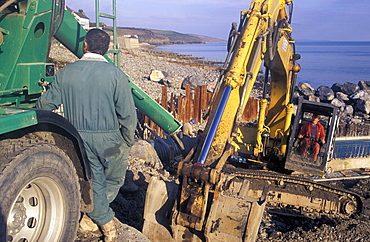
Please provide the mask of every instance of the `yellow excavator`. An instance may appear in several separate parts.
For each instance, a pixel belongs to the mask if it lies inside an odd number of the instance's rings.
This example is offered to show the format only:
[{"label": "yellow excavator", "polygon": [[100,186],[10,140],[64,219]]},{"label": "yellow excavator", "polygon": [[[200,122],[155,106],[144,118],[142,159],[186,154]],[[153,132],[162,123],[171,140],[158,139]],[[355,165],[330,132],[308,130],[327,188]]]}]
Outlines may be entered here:
[{"label": "yellow excavator", "polygon": [[[153,241],[253,241],[256,237],[262,214],[265,209],[276,213],[310,215],[350,215],[361,210],[361,198],[355,194],[321,184],[305,178],[309,174],[323,174],[332,153],[333,137],[337,121],[337,108],[331,105],[300,100],[296,113],[292,101],[292,90],[299,67],[295,62],[300,58],[295,53],[290,25],[292,12],[292,0],[253,0],[249,10],[242,12],[239,28],[234,25],[230,33],[229,54],[207,115],[209,121],[200,142],[177,166],[181,184],[169,183],[154,179],[150,182],[145,207],[145,222],[143,232]],[[0,189],[2,196],[0,200],[0,241],[74,241],[81,212],[90,212],[93,206],[90,167],[84,149],[83,142],[76,129],[60,115],[32,108],[40,94],[54,78],[55,71],[54,64],[46,61],[53,36],[79,58],[83,53],[83,38],[86,32],[66,7],[64,0],[0,0]],[[322,147],[316,164],[298,155],[295,137],[306,116],[314,111],[323,116],[326,133],[326,143]],[[176,140],[176,131],[182,126],[168,112],[151,99],[132,82],[130,84],[136,106]],[[266,82],[257,125],[246,124],[240,119],[263,62],[266,68]],[[113,37],[116,33],[115,0],[113,0],[114,14],[106,14],[96,11],[96,18],[105,17],[113,19]],[[119,66],[119,49],[114,37],[114,49],[110,51]],[[306,175],[297,177],[292,171]],[[95,1],[97,10],[100,1]]]},{"label": "yellow excavator", "polygon": [[[329,104],[313,102],[299,99],[297,106],[293,104],[293,90],[300,67],[297,61],[301,58],[295,51],[295,43],[290,25],[292,20],[293,0],[252,0],[249,10],[241,12],[239,26],[233,24],[230,33],[228,45],[229,52],[209,107],[205,112],[209,119],[203,135],[197,144],[178,165],[179,184],[166,182],[153,177],[149,184],[145,204],[143,233],[153,241],[255,241],[263,213],[267,208],[271,213],[299,216],[347,216],[361,211],[362,207],[361,197],[348,191],[328,186],[316,181],[311,177],[322,176],[333,153],[334,132],[338,122],[338,108]],[[322,145],[316,162],[301,156],[299,150],[298,132],[309,116],[314,113],[321,115],[326,134],[326,143]],[[242,122],[242,115],[261,69],[262,63],[265,68],[265,78],[262,97],[259,104],[258,119],[255,123]]]}]

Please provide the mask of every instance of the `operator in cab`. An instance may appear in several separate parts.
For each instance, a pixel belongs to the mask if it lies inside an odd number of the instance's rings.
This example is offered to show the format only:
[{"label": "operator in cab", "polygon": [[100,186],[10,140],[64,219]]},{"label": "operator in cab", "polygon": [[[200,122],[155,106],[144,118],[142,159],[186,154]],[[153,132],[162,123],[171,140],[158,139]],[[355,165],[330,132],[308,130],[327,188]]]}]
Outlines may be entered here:
[{"label": "operator in cab", "polygon": [[317,160],[321,145],[325,144],[325,133],[323,125],[319,122],[321,118],[319,114],[313,114],[312,116],[312,120],[309,122],[304,124],[301,129],[298,135],[298,139],[302,139],[300,143],[300,153],[303,157],[307,157],[307,151],[309,148],[312,152],[312,161],[316,163]]}]

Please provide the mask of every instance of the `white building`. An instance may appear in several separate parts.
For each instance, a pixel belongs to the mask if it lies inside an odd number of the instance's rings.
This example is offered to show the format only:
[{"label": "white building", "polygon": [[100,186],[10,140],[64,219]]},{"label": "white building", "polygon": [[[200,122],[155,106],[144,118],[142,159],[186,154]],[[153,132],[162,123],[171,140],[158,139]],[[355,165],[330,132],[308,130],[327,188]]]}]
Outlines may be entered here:
[{"label": "white building", "polygon": [[79,23],[85,30],[89,30],[90,26],[90,21],[88,17],[85,14],[82,9],[78,9],[80,10],[78,12],[74,12],[73,10],[68,7],[66,7],[68,11],[72,13],[72,14]]}]

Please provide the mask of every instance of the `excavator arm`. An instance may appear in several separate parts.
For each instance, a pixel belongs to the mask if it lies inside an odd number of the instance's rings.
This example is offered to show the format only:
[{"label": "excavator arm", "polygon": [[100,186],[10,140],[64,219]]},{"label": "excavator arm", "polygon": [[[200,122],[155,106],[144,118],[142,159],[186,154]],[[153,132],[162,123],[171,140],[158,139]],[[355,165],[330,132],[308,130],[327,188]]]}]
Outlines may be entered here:
[{"label": "excavator arm", "polygon": [[[269,116],[265,120],[265,112],[260,111],[260,115],[257,130],[252,131],[256,134],[247,134],[254,139],[248,141],[253,150],[253,156],[258,157],[263,151],[262,134],[267,130],[278,135],[282,133],[287,134],[290,122],[288,116],[292,114],[291,95],[294,84],[294,78],[299,68],[295,61],[298,57],[295,53],[294,42],[291,36],[291,30],[289,26],[291,1],[252,1],[249,11],[241,11],[241,23],[234,37],[234,50],[228,66],[221,80],[220,89],[211,110],[208,125],[205,131],[207,135],[201,149],[195,154],[195,160],[207,167],[223,167],[224,161],[220,160],[224,153],[227,144],[232,144],[235,148],[235,137],[241,136],[240,131],[241,116],[249,99],[263,62],[271,74],[271,90],[269,96],[269,105],[267,109],[267,94],[265,94],[261,104],[260,110],[266,110]],[[265,85],[269,85],[266,80]]]},{"label": "excavator arm", "polygon": [[[227,241],[255,241],[260,221],[265,205],[267,190],[253,197],[248,194],[250,182],[239,178],[235,174],[221,172],[228,158],[234,154],[238,145],[233,141],[239,135],[240,129],[241,116],[248,101],[263,62],[268,54],[270,58],[265,63],[277,79],[283,77],[275,98],[280,99],[279,95],[286,98],[277,105],[286,106],[290,97],[290,90],[285,89],[291,87],[291,82],[293,63],[292,57],[294,48],[291,46],[293,42],[290,36],[291,30],[288,26],[288,15],[287,6],[291,5],[293,1],[279,0],[253,0],[248,11],[242,11],[239,29],[234,29],[230,49],[231,58],[218,83],[205,132],[196,150],[187,156],[184,161],[179,164],[180,186],[177,202],[174,206],[171,218],[171,226],[172,234],[176,241],[185,236],[190,240]],[[252,149],[257,156],[263,149],[257,141],[261,138],[265,117],[260,116],[259,126],[250,137],[254,137]],[[150,221],[150,209],[148,204],[146,213],[147,217],[144,228],[144,232],[159,228]],[[278,112],[283,112],[285,107],[279,107]],[[280,51],[284,51],[284,57],[280,57]],[[284,50],[279,50],[284,43]],[[148,197],[154,194],[150,193]]]},{"label": "excavator arm", "polygon": [[[234,24],[228,45],[229,53],[226,59],[223,72],[215,89],[209,113],[209,118],[203,135],[198,144],[178,165],[179,185],[167,183],[153,178],[148,187],[144,216],[144,224],[143,233],[153,241],[173,240],[178,241],[255,241],[262,215],[266,208],[279,212],[294,210],[304,214],[316,213],[351,214],[361,210],[361,198],[350,193],[334,189],[289,175],[284,167],[294,107],[292,103],[292,94],[295,83],[295,78],[301,67],[295,62],[300,58],[296,53],[290,25],[293,4],[291,0],[253,0],[248,11],[242,11],[239,28]],[[256,125],[246,125],[241,118],[263,63],[266,68],[263,92]],[[271,165],[274,169],[266,172]]]},{"label": "excavator arm", "polygon": [[[249,180],[239,180],[233,173],[227,174],[222,171],[228,158],[234,154],[236,150],[234,139],[240,135],[241,116],[248,101],[263,62],[271,72],[272,90],[276,92],[270,96],[269,114],[273,112],[281,119],[287,119],[285,110],[290,101],[293,71],[293,41],[290,35],[291,29],[288,25],[289,21],[288,7],[293,1],[277,0],[264,1],[256,0],[251,3],[249,11],[241,11],[241,20],[239,28],[234,39],[234,50],[228,66],[221,80],[220,89],[211,110],[205,133],[207,134],[192,158],[188,161],[184,161],[179,167],[179,174],[181,178],[181,186],[179,200],[174,215],[172,228],[177,238],[185,233],[183,227],[195,229],[197,231],[204,231],[205,237],[212,240],[238,240],[253,241],[256,237],[259,222],[256,223],[256,218],[260,219],[264,210],[267,193],[266,189],[255,197],[248,195]],[[263,131],[266,127],[264,115],[260,115],[257,128],[249,136],[255,138],[252,140],[253,154],[256,158],[263,151],[262,138]],[[266,106],[267,100],[262,99],[261,103]],[[240,211],[239,207],[245,207],[244,211]],[[284,129],[280,126],[276,125],[280,129]],[[261,110],[267,108],[262,106]]]}]

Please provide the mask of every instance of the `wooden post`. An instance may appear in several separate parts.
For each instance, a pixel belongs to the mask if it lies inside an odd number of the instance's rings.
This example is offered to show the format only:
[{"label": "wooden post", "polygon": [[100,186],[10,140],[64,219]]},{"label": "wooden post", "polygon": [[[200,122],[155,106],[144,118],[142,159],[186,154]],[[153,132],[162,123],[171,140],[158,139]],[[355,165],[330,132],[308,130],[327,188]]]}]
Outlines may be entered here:
[{"label": "wooden post", "polygon": [[202,116],[203,116],[203,110],[207,107],[209,100],[207,92],[207,85],[202,85],[201,88],[200,98],[201,102],[200,109],[201,113],[200,116],[201,116],[199,120],[202,121],[201,123],[203,123]]},{"label": "wooden post", "polygon": [[175,107],[175,101],[176,95],[175,97],[174,93],[171,92],[170,99],[170,113],[175,117],[176,117],[175,112],[176,112]]},{"label": "wooden post", "polygon": [[167,86],[162,86],[162,90],[161,103],[162,107],[168,111],[168,105],[167,90]]},{"label": "wooden post", "polygon": [[178,116],[179,120],[183,122],[184,120],[184,113],[183,108],[184,104],[182,103],[184,103],[184,99],[182,95],[181,94],[178,98]]},{"label": "wooden post", "polygon": [[192,115],[191,111],[192,101],[192,97],[191,92],[190,85],[187,85],[186,88],[186,97],[185,95],[186,100],[185,103],[186,103],[185,107],[185,111],[184,118],[185,118],[184,122],[188,122],[190,119]]},{"label": "wooden post", "polygon": [[212,104],[210,104],[211,99],[212,97],[212,93],[207,93],[207,105],[211,105],[212,107],[213,103],[217,100],[215,99],[214,99]]},{"label": "wooden post", "polygon": [[162,130],[157,124],[155,127],[156,134],[160,137],[163,138],[162,131]]},{"label": "wooden post", "polygon": [[252,120],[257,118],[258,106],[258,99],[257,99],[250,97],[245,107],[242,118],[243,121],[247,121]]},{"label": "wooden post", "polygon": [[198,123],[201,123],[201,98],[200,100],[201,94],[201,87],[199,86],[195,88],[194,93],[194,117]]},{"label": "wooden post", "polygon": [[144,124],[149,124],[149,117],[145,115],[143,115]]}]

